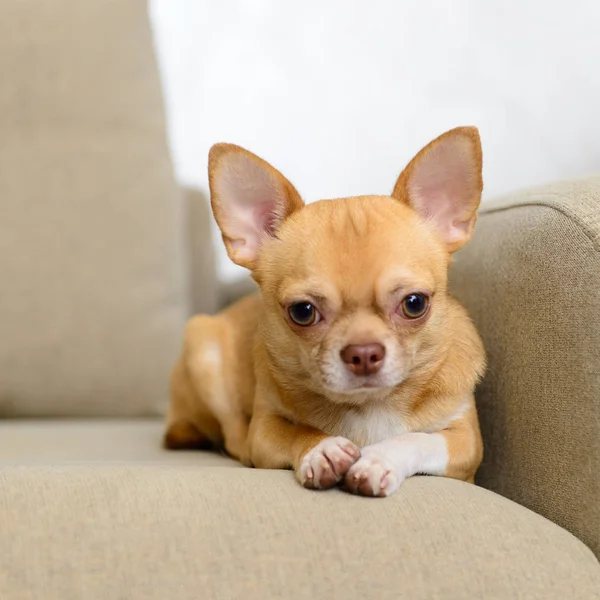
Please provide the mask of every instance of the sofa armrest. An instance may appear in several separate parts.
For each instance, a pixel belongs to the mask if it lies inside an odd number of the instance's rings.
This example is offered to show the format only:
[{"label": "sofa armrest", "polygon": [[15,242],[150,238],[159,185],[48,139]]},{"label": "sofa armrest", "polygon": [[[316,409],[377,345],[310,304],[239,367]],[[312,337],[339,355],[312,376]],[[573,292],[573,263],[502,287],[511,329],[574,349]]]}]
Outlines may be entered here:
[{"label": "sofa armrest", "polygon": [[193,314],[202,313],[213,314],[219,307],[219,287],[216,268],[216,259],[214,249],[214,238],[212,226],[212,216],[207,196],[200,190],[190,187],[183,187],[182,192],[187,225],[186,230],[187,268],[189,276],[189,311]]},{"label": "sofa armrest", "polygon": [[209,200],[206,194],[195,188],[185,186],[182,190],[184,205],[188,225],[186,231],[186,245],[188,260],[187,266],[190,284],[189,295],[189,309],[192,314],[204,313],[212,314],[226,307],[243,296],[255,292],[258,288],[250,277],[242,277],[230,282],[219,281],[216,265],[217,259],[215,248],[215,243],[221,243],[215,234],[217,230],[210,208]]},{"label": "sofa armrest", "polygon": [[558,183],[519,193],[483,205],[473,242],[456,256],[451,275],[451,290],[466,305],[484,340],[489,362],[488,372],[478,391],[477,399],[485,445],[485,457],[478,476],[478,483],[526,506],[573,532],[600,556],[600,176],[581,180]]}]

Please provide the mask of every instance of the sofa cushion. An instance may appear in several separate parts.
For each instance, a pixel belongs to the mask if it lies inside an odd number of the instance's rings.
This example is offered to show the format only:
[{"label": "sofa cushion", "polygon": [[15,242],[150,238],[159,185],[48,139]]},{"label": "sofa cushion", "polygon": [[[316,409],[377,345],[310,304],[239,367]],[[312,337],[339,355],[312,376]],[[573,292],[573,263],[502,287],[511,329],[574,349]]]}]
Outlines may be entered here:
[{"label": "sofa cushion", "polygon": [[72,419],[40,420],[29,419],[25,420],[0,420],[0,466],[47,465],[55,466],[60,465],[83,464],[90,465],[125,464],[133,466],[140,464],[190,465],[201,466],[241,467],[240,463],[215,452],[194,452],[188,451],[168,452],[162,449],[161,444],[164,426],[163,422],[155,419],[92,419],[84,420]]},{"label": "sofa cushion", "polygon": [[600,566],[591,551],[569,533],[519,505],[481,488],[445,478],[411,478],[389,499],[358,498],[339,491],[315,492],[302,489],[289,472],[185,465],[169,467],[165,465],[116,465],[0,467],[0,554],[4,557],[0,578],[0,598],[90,599],[121,598],[146,600],[170,598],[198,600],[286,598],[297,600],[360,598],[378,600],[391,598],[470,600],[475,598],[568,600],[592,600],[600,589]]},{"label": "sofa cushion", "polygon": [[600,555],[600,176],[561,182],[516,193],[483,205],[472,243],[457,254],[452,274],[452,289],[468,309],[481,334],[488,354],[489,368],[476,396],[485,446],[484,461],[478,475],[478,483],[536,511],[574,533]]},{"label": "sofa cushion", "polygon": [[10,0],[3,2],[0,23],[0,269],[2,288],[0,295],[0,416],[152,415],[165,410],[168,374],[178,351],[186,310],[180,194],[174,180],[166,142],[161,95],[145,1],[102,2]]}]

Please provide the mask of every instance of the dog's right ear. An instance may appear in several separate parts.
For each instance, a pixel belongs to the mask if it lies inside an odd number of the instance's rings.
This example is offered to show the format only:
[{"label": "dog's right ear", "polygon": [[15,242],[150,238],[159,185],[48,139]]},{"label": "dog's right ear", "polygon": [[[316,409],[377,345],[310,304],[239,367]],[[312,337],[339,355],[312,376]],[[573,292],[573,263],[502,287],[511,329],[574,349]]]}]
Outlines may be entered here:
[{"label": "dog's right ear", "polygon": [[252,270],[255,268],[260,245],[265,236],[274,236],[281,223],[292,213],[305,205],[293,185],[278,171],[265,161],[248,151],[234,144],[218,143],[210,148],[208,170],[212,209],[221,232],[229,256],[234,263]]}]

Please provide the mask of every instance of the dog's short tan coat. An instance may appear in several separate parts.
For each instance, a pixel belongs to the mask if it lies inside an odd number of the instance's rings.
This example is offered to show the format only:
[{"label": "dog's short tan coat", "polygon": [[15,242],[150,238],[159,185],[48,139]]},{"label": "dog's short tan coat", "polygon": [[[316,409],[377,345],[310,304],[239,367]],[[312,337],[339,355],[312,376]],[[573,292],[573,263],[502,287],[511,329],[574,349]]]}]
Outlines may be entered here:
[{"label": "dog's short tan coat", "polygon": [[[340,483],[350,492],[382,497],[393,493],[405,478],[419,473],[447,476],[471,482],[482,459],[482,444],[474,400],[474,388],[485,367],[481,340],[463,308],[447,292],[447,277],[451,254],[468,242],[472,234],[482,190],[480,139],[476,128],[464,127],[446,132],[419,152],[398,178],[391,196],[367,196],[321,201],[305,205],[293,185],[268,163],[236,145],[216,144],[209,154],[209,174],[212,206],[231,260],[251,270],[261,292],[243,299],[216,316],[197,315],[187,324],[182,353],[172,373],[172,398],[165,437],[167,448],[208,447],[224,443],[226,451],[246,464],[261,468],[293,468],[303,486],[320,490]],[[425,313],[414,318],[403,309],[411,293],[427,304]],[[292,308],[300,303],[315,321],[298,325]],[[355,349],[379,348],[380,354],[356,354]]]}]

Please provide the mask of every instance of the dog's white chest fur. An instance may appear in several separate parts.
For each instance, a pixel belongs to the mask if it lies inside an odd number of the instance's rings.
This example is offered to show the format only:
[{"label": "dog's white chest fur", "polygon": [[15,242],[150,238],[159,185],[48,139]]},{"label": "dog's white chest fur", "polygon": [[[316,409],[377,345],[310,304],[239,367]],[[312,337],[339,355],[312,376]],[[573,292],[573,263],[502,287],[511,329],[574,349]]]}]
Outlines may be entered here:
[{"label": "dog's white chest fur", "polygon": [[408,430],[403,420],[396,414],[387,409],[379,407],[372,407],[359,412],[348,412],[341,421],[338,434],[349,439],[361,447],[377,443],[390,438],[406,433]]}]

